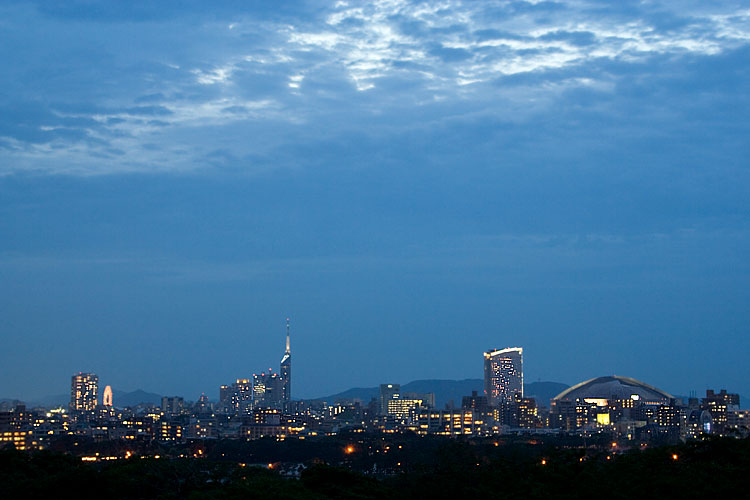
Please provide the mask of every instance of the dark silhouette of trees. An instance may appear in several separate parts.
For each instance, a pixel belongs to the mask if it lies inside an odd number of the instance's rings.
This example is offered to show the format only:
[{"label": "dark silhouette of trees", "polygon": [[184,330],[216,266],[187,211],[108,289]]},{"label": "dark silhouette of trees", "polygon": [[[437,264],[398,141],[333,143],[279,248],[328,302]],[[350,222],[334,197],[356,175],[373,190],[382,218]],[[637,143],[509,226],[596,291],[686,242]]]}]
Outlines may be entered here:
[{"label": "dark silhouette of trees", "polygon": [[[356,500],[435,498],[494,498],[498,495],[528,499],[645,498],[741,498],[750,493],[750,439],[723,438],[616,453],[604,446],[585,448],[566,442],[546,443],[525,439],[502,441],[487,439],[462,440],[397,436],[387,439],[377,436],[362,437],[353,445],[350,435],[303,445],[298,442],[274,443],[282,448],[274,449],[272,440],[251,446],[253,456],[278,458],[280,450],[297,459],[305,459],[307,467],[298,478],[284,477],[282,463],[274,464],[271,469],[237,463],[235,456],[247,456],[248,451],[236,443],[216,443],[205,453],[210,458],[133,458],[101,462],[84,462],[74,455],[51,451],[28,453],[5,449],[0,451],[0,495],[1,499],[56,497],[128,499],[329,499]],[[344,466],[326,465],[326,461]]]}]

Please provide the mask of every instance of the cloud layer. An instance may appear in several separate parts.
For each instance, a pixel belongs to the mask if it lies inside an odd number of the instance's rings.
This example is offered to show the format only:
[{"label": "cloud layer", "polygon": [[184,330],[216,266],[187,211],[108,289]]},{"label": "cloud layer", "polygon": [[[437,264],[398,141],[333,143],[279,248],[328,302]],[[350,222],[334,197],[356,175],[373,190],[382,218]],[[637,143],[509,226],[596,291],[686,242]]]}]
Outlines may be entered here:
[{"label": "cloud layer", "polygon": [[116,387],[170,392],[191,397],[274,362],[283,336],[283,317],[293,317],[299,395],[315,396],[357,385],[431,377],[479,377],[481,349],[519,344],[527,348],[527,376],[572,382],[613,372],[637,377],[675,393],[721,386],[747,394],[750,222],[750,8],[745,1],[337,1],[267,2],[37,0],[0,3],[0,332],[7,333],[0,359],[0,397],[63,391],[72,371],[93,370]]},{"label": "cloud layer", "polygon": [[[344,134],[360,134],[378,148],[407,131],[432,142],[435,127],[480,127],[492,129],[518,125],[536,128],[565,113],[574,121],[611,120],[634,102],[654,120],[668,122],[670,129],[685,113],[678,106],[693,105],[694,94],[663,101],[661,95],[694,84],[690,68],[735,57],[745,62],[750,31],[750,10],[738,3],[630,2],[421,2],[390,0],[386,1],[294,4],[281,11],[262,10],[252,4],[245,12],[219,6],[210,12],[200,5],[138,4],[126,9],[95,2],[4,4],[2,15],[4,75],[0,81],[0,151],[3,174],[21,171],[80,174],[195,170],[225,164],[249,172],[278,167],[300,167],[298,159],[283,158],[290,146],[326,150]],[[722,95],[701,95],[708,106],[721,104]],[[335,144],[336,152],[352,160],[344,144]],[[627,125],[612,132],[632,135]],[[495,155],[507,150],[508,145],[493,147]]]}]

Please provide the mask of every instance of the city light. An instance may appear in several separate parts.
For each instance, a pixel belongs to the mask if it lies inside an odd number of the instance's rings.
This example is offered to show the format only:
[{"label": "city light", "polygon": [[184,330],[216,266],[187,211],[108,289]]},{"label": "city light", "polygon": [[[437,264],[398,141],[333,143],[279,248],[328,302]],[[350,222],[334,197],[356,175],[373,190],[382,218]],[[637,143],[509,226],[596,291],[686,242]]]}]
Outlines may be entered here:
[{"label": "city light", "polygon": [[[605,439],[601,445],[608,461],[631,448],[645,448],[654,437],[683,442],[711,435],[736,435],[741,424],[750,420],[750,412],[739,409],[739,395],[721,391],[706,390],[706,397],[689,403],[680,402],[662,390],[628,377],[608,376],[593,378],[567,388],[551,399],[549,410],[540,411],[534,398],[525,398],[517,390],[496,398],[497,405],[490,404],[489,397],[476,391],[464,397],[460,407],[435,409],[435,393],[402,393],[400,384],[381,384],[380,404],[373,411],[358,400],[327,402],[287,401],[279,396],[283,388],[277,375],[270,370],[253,378],[237,378],[235,384],[219,386],[219,402],[210,400],[205,393],[194,403],[177,396],[161,396],[161,404],[122,408],[99,404],[90,410],[84,409],[95,400],[98,376],[92,373],[78,373],[72,377],[69,411],[41,408],[29,411],[22,405],[2,413],[6,428],[0,429],[0,445],[8,443],[20,450],[40,450],[64,436],[127,442],[149,442],[172,445],[207,439],[253,440],[267,438],[279,441],[349,433],[351,442],[342,444],[341,453],[347,457],[362,451],[353,434],[374,432],[386,437],[366,454],[392,454],[411,447],[395,436],[404,433],[414,433],[419,436],[488,437],[487,447],[505,445],[500,435],[509,429],[530,445],[542,445],[557,435],[576,435],[591,436],[598,434]],[[486,370],[485,385],[519,383],[523,377],[521,347],[485,352]],[[202,441],[198,441],[186,457],[205,458]],[[131,458],[133,451],[120,450],[119,458]],[[286,382],[291,381],[291,371],[283,371]],[[141,450],[140,457],[159,457]],[[72,450],[81,443],[74,441],[67,444]],[[630,397],[636,389],[639,393],[637,398]]]}]

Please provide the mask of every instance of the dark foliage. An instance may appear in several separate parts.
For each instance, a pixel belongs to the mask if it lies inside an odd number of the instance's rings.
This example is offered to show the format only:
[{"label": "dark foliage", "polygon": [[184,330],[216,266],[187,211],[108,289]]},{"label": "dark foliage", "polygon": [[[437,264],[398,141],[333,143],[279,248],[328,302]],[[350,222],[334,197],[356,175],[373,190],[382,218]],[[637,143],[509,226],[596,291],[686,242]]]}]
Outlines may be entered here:
[{"label": "dark foliage", "polygon": [[[298,479],[286,478],[278,472],[284,464],[274,463],[272,469],[240,464],[227,456],[248,453],[236,443],[218,443],[202,459],[174,458],[146,459],[135,456],[127,460],[88,463],[72,455],[52,451],[29,453],[0,450],[0,498],[7,499],[63,496],[120,499],[331,499],[352,500],[434,498],[496,498],[501,491],[503,496],[532,499],[642,498],[741,498],[750,493],[750,439],[717,439],[615,454],[603,444],[582,446],[562,441],[547,443],[529,439],[504,441],[480,439],[466,441],[435,438],[369,436],[361,439],[347,454],[342,451],[343,438],[302,445],[293,442],[275,444],[298,458],[314,456]],[[278,455],[269,441],[251,449],[264,457]],[[343,466],[325,465],[320,457],[329,457]]]}]

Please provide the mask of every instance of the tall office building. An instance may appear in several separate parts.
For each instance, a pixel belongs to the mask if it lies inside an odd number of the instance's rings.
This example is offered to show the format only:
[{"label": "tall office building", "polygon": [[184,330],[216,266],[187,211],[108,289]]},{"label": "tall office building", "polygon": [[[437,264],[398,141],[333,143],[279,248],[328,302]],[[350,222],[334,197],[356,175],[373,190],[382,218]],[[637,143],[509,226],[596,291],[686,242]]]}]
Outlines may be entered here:
[{"label": "tall office building", "polygon": [[252,384],[250,379],[238,379],[231,385],[224,385],[220,386],[219,406],[218,408],[220,412],[227,413],[233,415],[243,415],[250,412],[252,404]]},{"label": "tall office building", "polygon": [[80,372],[72,376],[71,385],[71,392],[70,411],[92,411],[96,409],[98,388],[98,376],[92,373],[84,373]]},{"label": "tall office building", "polygon": [[706,390],[706,396],[702,401],[701,409],[708,411],[711,414],[713,431],[714,433],[723,434],[726,432],[730,413],[740,410],[740,395],[729,393],[723,388],[718,394],[713,390]]},{"label": "tall office building", "polygon": [[286,323],[286,349],[280,363],[281,393],[281,403],[286,407],[291,400],[291,363],[290,340],[290,320],[288,317]]},{"label": "tall office building", "polygon": [[161,400],[161,409],[164,414],[171,417],[176,416],[182,414],[184,407],[184,398],[176,396],[172,397],[167,396],[163,396]]},{"label": "tall office building", "polygon": [[232,405],[233,396],[235,392],[232,386],[228,385],[221,385],[220,388],[219,401],[221,410],[224,412],[229,412]]},{"label": "tall office building", "polygon": [[252,389],[253,399],[253,408],[279,408],[281,404],[282,383],[278,374],[272,372],[270,368],[268,372],[263,372],[259,374],[253,374],[253,385]]},{"label": "tall office building", "polygon": [[235,383],[231,385],[233,389],[232,393],[231,404],[234,414],[241,415],[248,414],[251,409],[252,403],[252,385],[250,379],[237,379]]},{"label": "tall office building", "polygon": [[516,393],[523,397],[523,349],[519,347],[484,352],[484,390],[489,406],[495,406],[513,402]]},{"label": "tall office building", "polygon": [[380,384],[380,405],[379,412],[382,416],[388,414],[388,401],[395,399],[399,399],[400,395],[400,384]]}]

